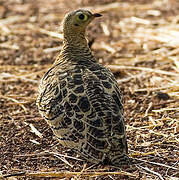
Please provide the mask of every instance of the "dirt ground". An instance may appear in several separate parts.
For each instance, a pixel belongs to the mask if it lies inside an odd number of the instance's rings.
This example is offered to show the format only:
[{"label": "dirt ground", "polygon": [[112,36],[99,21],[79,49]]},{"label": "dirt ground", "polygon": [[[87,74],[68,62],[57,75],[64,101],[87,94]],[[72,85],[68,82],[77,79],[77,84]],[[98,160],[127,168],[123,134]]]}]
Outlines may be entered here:
[{"label": "dirt ground", "polygon": [[[117,0],[73,0],[69,1],[65,0],[0,0],[0,179],[7,176],[9,180],[24,179],[40,179],[49,179],[55,176],[52,172],[58,172],[58,179],[156,179],[179,179],[179,63],[179,0]],[[98,165],[94,166],[83,161],[72,151],[61,146],[46,123],[40,116],[35,103],[39,81],[42,76],[50,66],[61,47],[62,43],[60,23],[66,12],[83,7],[104,15],[93,22],[88,29],[88,37],[92,50],[99,62],[107,66],[115,74],[124,96],[125,116],[129,150],[129,156],[140,161],[133,167],[125,169],[110,166]]]}]

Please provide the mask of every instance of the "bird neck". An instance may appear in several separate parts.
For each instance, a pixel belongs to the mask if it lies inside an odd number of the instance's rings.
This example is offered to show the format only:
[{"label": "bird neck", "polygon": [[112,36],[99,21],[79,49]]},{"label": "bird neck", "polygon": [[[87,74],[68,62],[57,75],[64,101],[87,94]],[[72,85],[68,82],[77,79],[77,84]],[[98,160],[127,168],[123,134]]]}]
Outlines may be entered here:
[{"label": "bird neck", "polygon": [[78,33],[72,32],[74,33],[68,33],[68,34],[67,36],[64,32],[63,48],[63,49],[70,48],[77,49],[85,47],[88,47],[88,45],[87,41],[83,32],[82,33]]},{"label": "bird neck", "polygon": [[95,59],[91,52],[90,47],[89,49],[88,43],[85,37],[85,33],[82,32],[77,34],[75,33],[68,33],[68,35],[64,34],[63,46],[60,54],[61,58],[61,60],[66,59],[64,60],[76,62],[83,61],[95,61]]}]

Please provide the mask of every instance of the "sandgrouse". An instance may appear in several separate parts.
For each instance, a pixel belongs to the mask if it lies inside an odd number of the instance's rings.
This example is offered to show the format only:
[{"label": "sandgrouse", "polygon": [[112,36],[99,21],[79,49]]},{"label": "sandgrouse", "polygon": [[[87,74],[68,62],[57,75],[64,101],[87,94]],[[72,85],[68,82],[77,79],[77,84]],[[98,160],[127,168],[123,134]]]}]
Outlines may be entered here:
[{"label": "sandgrouse", "polygon": [[88,161],[94,163],[106,163],[116,165],[126,164],[128,160],[127,151],[127,144],[123,113],[122,97],[116,80],[112,73],[108,69],[97,63],[95,58],[92,54],[85,37],[85,30],[89,23],[94,19],[101,16],[100,14],[93,14],[89,11],[81,9],[71,12],[66,15],[63,21],[63,33],[64,37],[62,49],[51,68],[47,71],[40,82],[39,93],[37,100],[37,104],[40,112],[50,126],[62,145],[71,148]]}]

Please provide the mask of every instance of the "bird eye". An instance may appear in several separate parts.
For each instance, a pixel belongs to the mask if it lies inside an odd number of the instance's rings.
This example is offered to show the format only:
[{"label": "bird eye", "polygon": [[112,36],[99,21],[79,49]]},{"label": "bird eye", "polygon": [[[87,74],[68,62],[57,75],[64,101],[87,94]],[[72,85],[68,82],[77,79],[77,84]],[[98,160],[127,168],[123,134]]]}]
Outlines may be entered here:
[{"label": "bird eye", "polygon": [[80,21],[86,21],[88,18],[89,17],[85,14],[81,13],[77,15],[77,20]]}]

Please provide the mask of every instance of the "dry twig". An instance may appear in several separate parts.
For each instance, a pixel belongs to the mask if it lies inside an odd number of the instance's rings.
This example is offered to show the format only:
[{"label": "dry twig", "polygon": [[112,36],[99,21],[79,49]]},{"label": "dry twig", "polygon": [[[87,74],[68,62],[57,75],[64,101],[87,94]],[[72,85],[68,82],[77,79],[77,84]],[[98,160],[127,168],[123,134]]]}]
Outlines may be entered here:
[{"label": "dry twig", "polygon": [[92,172],[71,172],[65,171],[67,172],[21,172],[13,174],[4,175],[3,178],[5,178],[14,176],[18,176],[35,177],[46,177],[55,178],[53,177],[62,178],[70,178],[74,176],[85,177],[92,177],[108,175],[123,175],[131,177],[136,177],[136,175],[131,173],[122,171],[118,172],[96,172],[98,171]]}]

